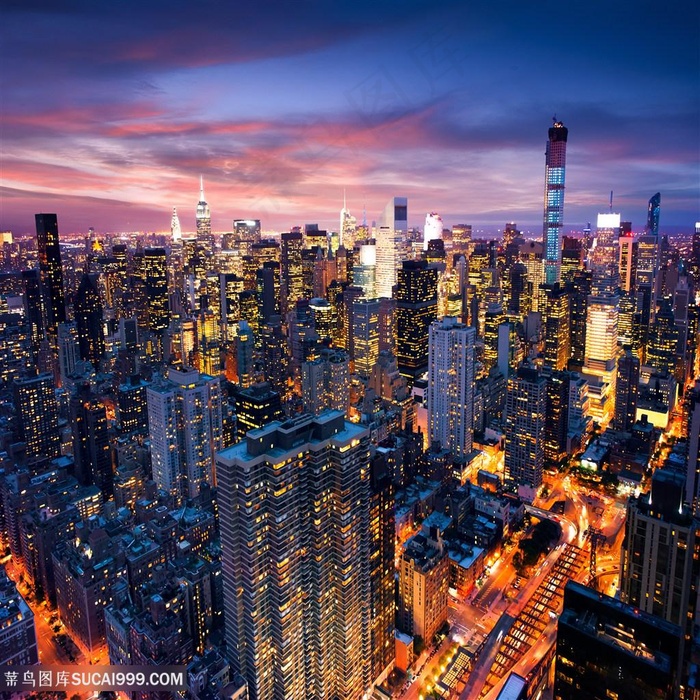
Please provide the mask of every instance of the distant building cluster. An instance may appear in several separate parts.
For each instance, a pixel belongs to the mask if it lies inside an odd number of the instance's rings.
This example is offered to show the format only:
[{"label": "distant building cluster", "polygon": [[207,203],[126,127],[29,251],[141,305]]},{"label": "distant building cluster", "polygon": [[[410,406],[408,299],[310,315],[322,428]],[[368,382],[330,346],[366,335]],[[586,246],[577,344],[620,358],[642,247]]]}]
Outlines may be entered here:
[{"label": "distant building cluster", "polygon": [[[700,566],[700,223],[690,239],[678,242],[660,232],[661,194],[651,197],[644,225],[637,229],[610,210],[579,235],[563,235],[567,128],[557,120],[548,132],[542,239],[525,238],[514,223],[505,224],[502,240],[479,239],[467,223],[446,227],[437,212],[426,214],[424,230],[409,228],[407,197],[392,197],[376,222],[359,224],[344,201],[337,232],[309,224],[266,236],[259,220],[236,219],[228,232],[214,233],[202,181],[191,232],[173,209],[170,235],[99,235],[92,229],[81,239],[60,238],[56,214],[36,214],[36,239],[0,238],[0,537],[7,574],[0,571],[0,664],[37,664],[45,642],[66,662],[187,666],[192,700],[354,700],[385,697],[398,675],[448,630],[450,596],[462,601],[475,592],[525,518],[525,507],[542,493],[546,473],[572,466],[630,493],[622,550],[619,602],[575,583],[567,586],[556,645],[554,695],[559,698],[635,697],[694,698]],[[38,636],[33,605],[46,601],[54,638]],[[525,690],[526,680],[513,676],[508,687]],[[634,677],[634,696],[618,680]]]}]

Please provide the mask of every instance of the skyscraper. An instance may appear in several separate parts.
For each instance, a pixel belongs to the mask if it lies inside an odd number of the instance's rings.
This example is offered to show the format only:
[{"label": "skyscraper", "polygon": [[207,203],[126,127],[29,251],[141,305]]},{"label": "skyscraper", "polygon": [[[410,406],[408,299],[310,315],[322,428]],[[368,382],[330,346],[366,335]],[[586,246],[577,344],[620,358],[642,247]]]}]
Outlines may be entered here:
[{"label": "skyscraper", "polygon": [[355,372],[365,378],[369,376],[379,356],[379,323],[380,303],[378,299],[363,299],[355,299],[352,304],[352,328]]},{"label": "skyscraper", "polygon": [[182,238],[182,234],[181,227],[179,219],[176,208],[174,206],[171,221],[171,238],[173,243],[180,242]]},{"label": "skyscraper", "polygon": [[244,441],[218,454],[216,463],[220,483],[219,508],[222,539],[227,650],[233,668],[247,680],[251,700],[305,700],[309,698],[334,698],[346,700],[360,699],[372,685],[371,625],[370,508],[369,430],[346,421],[341,412],[329,411],[315,417],[305,415],[251,432]]},{"label": "skyscraper", "polygon": [[41,283],[45,299],[45,307],[47,318],[46,328],[54,333],[59,323],[66,322],[65,299],[63,285],[63,272],[59,242],[59,238],[56,214],[35,214]]},{"label": "skyscraper", "polygon": [[376,261],[376,293],[378,297],[391,297],[393,287],[397,280],[397,270],[403,257],[401,248],[404,237],[408,230],[407,217],[407,197],[394,197],[387,204],[381,218],[376,235],[377,256]]},{"label": "skyscraper", "polygon": [[164,248],[147,248],[144,252],[144,267],[147,307],[148,328],[154,332],[161,332],[167,328],[169,323],[168,291],[167,262],[166,252]]},{"label": "skyscraper", "polygon": [[58,457],[60,453],[60,441],[58,429],[58,407],[55,395],[55,386],[52,374],[46,373],[38,376],[15,380],[13,385],[15,409],[20,440],[26,443],[26,452],[28,457],[43,456],[51,458]]},{"label": "skyscraper", "polygon": [[41,282],[39,270],[33,269],[22,271],[22,278],[24,285],[24,297],[25,315],[27,320],[33,351],[37,352],[40,343],[44,336],[45,309],[41,291]]},{"label": "skyscraper", "polygon": [[200,194],[199,201],[196,208],[196,230],[198,239],[204,236],[211,236],[211,215],[209,206],[205,199],[203,184],[203,176],[200,176]]},{"label": "skyscraper", "polygon": [[75,299],[75,319],[81,359],[91,363],[95,369],[99,370],[99,365],[105,350],[103,323],[103,309],[97,281],[97,274],[85,272],[82,277]]},{"label": "skyscraper", "polygon": [[339,245],[344,247],[348,250],[352,251],[354,244],[354,240],[356,225],[356,218],[352,216],[347,207],[345,194],[344,192],[343,206],[340,212]]},{"label": "skyscraper", "polygon": [[700,570],[700,523],[693,518],[690,508],[684,502],[684,475],[667,468],[654,471],[650,493],[628,500],[625,534],[620,557],[620,597],[622,601],[681,627],[690,639],[695,618]]},{"label": "skyscraper", "polygon": [[476,340],[475,328],[459,323],[455,317],[446,317],[430,324],[429,335],[428,390],[427,395],[428,426],[431,443],[438,440],[442,448],[449,449],[457,457],[467,456],[473,449],[473,435],[474,352]]},{"label": "skyscraper", "polygon": [[437,293],[438,269],[424,261],[405,261],[398,273],[395,298],[397,303],[396,313],[397,350],[396,355],[400,371],[412,384],[428,367],[428,345],[429,325],[437,318]]},{"label": "skyscraper", "polygon": [[441,240],[443,231],[443,220],[437,212],[433,212],[426,215],[423,236],[423,250],[428,252],[429,243],[434,240]]},{"label": "skyscraper", "polygon": [[588,300],[585,345],[584,373],[589,383],[589,390],[591,415],[599,424],[606,426],[614,416],[615,398],[615,385],[617,373],[619,303],[619,266],[616,244],[620,226],[620,215],[612,213],[598,214],[596,243],[591,256],[592,292]]},{"label": "skyscraper", "polygon": [[647,222],[646,229],[649,234],[657,236],[659,235],[659,226],[660,210],[661,196],[658,192],[650,198],[648,203]]},{"label": "skyscraper", "polygon": [[147,388],[148,417],[153,477],[157,484],[177,501],[198,496],[203,483],[215,486],[214,459],[215,451],[221,447],[222,431],[222,399],[220,378],[199,374],[196,370],[186,367],[169,367],[166,379],[155,382]]},{"label": "skyscraper", "polygon": [[106,407],[104,403],[91,393],[90,384],[80,386],[76,395],[72,397],[70,406],[73,437],[73,451],[76,477],[82,485],[98,485],[106,501],[113,493],[113,478]]},{"label": "skyscraper", "polygon": [[281,233],[281,245],[280,256],[281,268],[280,272],[282,289],[282,297],[285,311],[291,310],[296,302],[303,298],[303,286],[302,255],[303,241],[301,232]]},{"label": "skyscraper", "polygon": [[545,156],[544,231],[543,239],[544,243],[545,283],[550,284],[560,281],[561,254],[564,200],[565,180],[566,150],[568,135],[568,129],[560,122],[555,120],[553,125],[548,132],[548,139]]},{"label": "skyscraper", "polygon": [[617,430],[630,432],[636,420],[636,412],[640,367],[639,359],[632,353],[630,348],[626,347],[618,362],[614,420],[613,427]]},{"label": "skyscraper", "polygon": [[527,485],[537,489],[541,486],[543,477],[546,408],[547,396],[547,382],[545,377],[533,368],[522,366],[508,379],[506,399],[505,456],[505,475],[519,484]]},{"label": "skyscraper", "polygon": [[567,366],[571,353],[570,314],[569,293],[558,282],[553,285],[541,285],[545,295],[544,323],[545,327],[545,349],[544,366],[552,370],[564,370]]},{"label": "skyscraper", "polygon": [[688,439],[687,467],[686,474],[685,501],[690,504],[695,515],[700,517],[700,380],[696,380],[694,387],[689,390],[687,400],[687,427],[686,432]]}]

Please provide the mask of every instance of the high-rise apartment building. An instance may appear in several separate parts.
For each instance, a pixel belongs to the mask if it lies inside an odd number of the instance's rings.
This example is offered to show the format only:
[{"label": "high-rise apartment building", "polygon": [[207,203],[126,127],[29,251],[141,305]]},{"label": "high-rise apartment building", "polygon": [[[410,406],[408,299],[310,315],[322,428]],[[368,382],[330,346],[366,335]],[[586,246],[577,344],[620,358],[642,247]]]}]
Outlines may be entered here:
[{"label": "high-rise apartment building", "polygon": [[370,527],[370,497],[369,430],[346,421],[340,412],[328,411],[316,417],[306,415],[250,432],[244,441],[218,454],[219,506],[223,561],[227,651],[233,668],[247,680],[251,700],[305,700],[309,698],[332,698],[354,700],[363,697],[372,684],[371,622]]},{"label": "high-rise apartment building", "polygon": [[544,283],[553,284],[560,281],[561,256],[564,201],[566,154],[568,131],[562,122],[556,121],[548,132],[548,140],[545,155],[544,231],[543,239],[544,243],[545,276]]},{"label": "high-rise apartment building", "polygon": [[60,440],[58,426],[58,406],[55,394],[55,385],[53,377],[49,372],[35,376],[15,380],[13,385],[15,410],[18,432],[21,441],[26,442],[26,452],[28,457],[43,456],[51,458],[60,456]]},{"label": "high-rise apartment building", "polygon": [[59,324],[66,321],[65,299],[63,284],[63,270],[59,242],[59,237],[56,214],[35,214],[39,262],[40,278],[45,301],[46,321],[46,328],[54,332]]},{"label": "high-rise apartment building", "polygon": [[506,477],[520,484],[537,489],[542,485],[544,457],[545,425],[547,396],[547,379],[533,368],[522,366],[508,379],[506,399],[505,458],[505,467]]},{"label": "high-rise apartment building", "polygon": [[622,601],[669,622],[680,626],[688,640],[692,634],[700,582],[700,523],[694,518],[690,509],[684,502],[684,475],[667,468],[654,471],[650,492],[628,501],[624,538],[620,560],[620,597]]},{"label": "high-rise apartment building", "polygon": [[438,440],[442,448],[449,449],[456,456],[466,456],[472,451],[473,443],[474,363],[476,336],[475,328],[459,323],[455,317],[447,317],[432,323],[429,330],[428,388],[427,393],[428,426],[431,443]]},{"label": "high-rise apartment building", "polygon": [[157,484],[178,502],[198,495],[203,484],[215,485],[214,459],[215,453],[221,446],[222,432],[222,392],[220,378],[203,375],[193,369],[184,366],[176,367],[172,366],[167,369],[167,378],[155,381],[147,389],[148,418],[153,477]]},{"label": "high-rise apartment building", "polygon": [[319,413],[327,409],[339,410],[346,414],[349,406],[350,375],[349,356],[345,351],[332,349],[322,349],[317,359],[302,362],[302,398],[304,411],[313,414]]}]

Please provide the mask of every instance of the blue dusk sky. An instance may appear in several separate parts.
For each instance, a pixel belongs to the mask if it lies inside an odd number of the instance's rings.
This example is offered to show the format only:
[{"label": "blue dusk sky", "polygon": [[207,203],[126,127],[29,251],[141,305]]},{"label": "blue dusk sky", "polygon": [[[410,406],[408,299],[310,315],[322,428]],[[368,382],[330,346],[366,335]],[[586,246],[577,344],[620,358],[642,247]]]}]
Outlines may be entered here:
[{"label": "blue dusk sky", "polygon": [[649,196],[662,193],[661,227],[691,229],[700,216],[700,4],[693,0],[470,2],[305,0],[285,1],[182,0],[6,0],[0,9],[1,165],[0,230],[33,231],[34,212],[58,212],[60,232],[168,230],[173,206],[177,206],[183,230],[192,231],[201,173],[215,231],[230,230],[232,218],[260,217],[264,230],[283,230],[312,221],[336,230],[345,188],[349,210],[360,220],[375,220],[391,195],[409,197],[409,224],[422,225],[426,212],[438,211],[447,225],[462,222],[496,228],[508,221],[541,231],[545,142],[554,114],[569,128],[564,231],[577,230],[607,208],[612,189],[615,209],[638,230],[643,227]]}]

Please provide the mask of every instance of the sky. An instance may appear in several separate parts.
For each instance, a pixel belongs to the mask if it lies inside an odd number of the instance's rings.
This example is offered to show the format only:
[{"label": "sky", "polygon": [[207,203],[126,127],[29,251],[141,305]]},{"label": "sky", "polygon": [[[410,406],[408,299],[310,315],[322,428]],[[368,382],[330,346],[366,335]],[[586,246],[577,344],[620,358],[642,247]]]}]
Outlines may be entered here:
[{"label": "sky", "polygon": [[33,232],[35,212],[57,212],[60,232],[168,231],[173,207],[177,207],[183,231],[193,231],[202,174],[214,231],[230,231],[233,218],[261,218],[263,230],[282,230],[312,222],[336,231],[344,194],[353,216],[373,222],[391,196],[409,197],[409,225],[421,226],[427,212],[438,211],[447,225],[458,223],[502,227],[507,220],[538,230],[542,222],[545,142],[554,115],[569,128],[564,229],[577,230],[607,208],[613,190],[613,208],[637,230],[644,226],[647,199],[659,190],[662,196],[661,225],[691,230],[700,217],[700,4],[693,0],[599,0],[475,1],[251,0],[5,0],[0,8],[0,231]]}]

